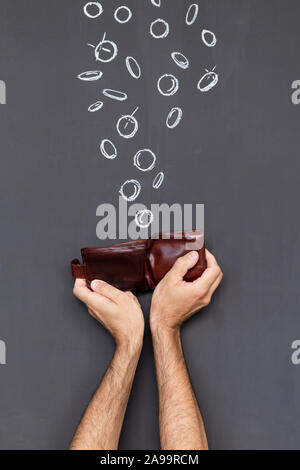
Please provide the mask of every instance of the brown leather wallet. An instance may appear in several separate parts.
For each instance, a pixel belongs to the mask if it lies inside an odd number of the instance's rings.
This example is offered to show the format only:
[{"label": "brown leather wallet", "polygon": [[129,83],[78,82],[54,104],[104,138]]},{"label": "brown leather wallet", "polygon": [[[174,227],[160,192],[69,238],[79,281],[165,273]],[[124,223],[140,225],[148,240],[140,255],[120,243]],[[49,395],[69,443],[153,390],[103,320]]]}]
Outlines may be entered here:
[{"label": "brown leather wallet", "polygon": [[89,248],[85,248],[81,250],[83,266],[78,259],[73,260],[71,264],[73,278],[85,279],[89,282],[96,279],[105,281],[121,290],[144,291],[154,289],[159,282],[172,267],[176,260],[190,251],[199,251],[199,260],[196,266],[189,271],[185,277],[185,281],[192,281],[201,276],[206,268],[206,264],[204,240],[204,236],[202,231],[191,231],[187,232],[174,232],[170,234],[161,234],[146,240],[140,240],[123,243],[108,247]]}]

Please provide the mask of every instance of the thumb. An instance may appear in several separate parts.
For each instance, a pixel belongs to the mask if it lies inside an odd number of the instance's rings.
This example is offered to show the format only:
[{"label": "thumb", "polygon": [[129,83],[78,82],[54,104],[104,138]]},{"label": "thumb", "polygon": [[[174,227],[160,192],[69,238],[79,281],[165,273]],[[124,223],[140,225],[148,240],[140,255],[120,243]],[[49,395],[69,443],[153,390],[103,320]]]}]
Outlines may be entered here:
[{"label": "thumb", "polygon": [[170,272],[174,274],[178,277],[182,278],[186,275],[189,270],[195,266],[199,259],[199,255],[197,251],[192,251],[188,253],[185,256],[178,258]]},{"label": "thumb", "polygon": [[111,285],[103,281],[99,280],[96,280],[92,281],[91,286],[92,290],[97,293],[116,303],[120,300],[122,295],[123,295],[121,291],[120,291]]}]

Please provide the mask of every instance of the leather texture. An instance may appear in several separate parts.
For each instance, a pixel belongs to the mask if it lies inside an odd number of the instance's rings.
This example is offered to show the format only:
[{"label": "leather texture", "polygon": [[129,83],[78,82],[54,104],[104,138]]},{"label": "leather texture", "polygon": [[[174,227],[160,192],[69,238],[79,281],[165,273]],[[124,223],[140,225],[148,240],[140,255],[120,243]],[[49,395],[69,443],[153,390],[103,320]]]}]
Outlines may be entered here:
[{"label": "leather texture", "polygon": [[89,248],[85,248],[81,250],[83,266],[78,259],[73,260],[71,264],[73,277],[78,278],[85,279],[89,282],[96,279],[102,280],[124,291],[128,290],[133,291],[145,291],[153,289],[167,273],[172,267],[177,259],[190,251],[199,251],[199,260],[196,266],[188,272],[185,278],[186,281],[192,281],[200,277],[206,268],[206,263],[203,231],[190,231],[188,232],[174,232],[170,234],[160,234],[149,239],[128,242],[107,247]]}]

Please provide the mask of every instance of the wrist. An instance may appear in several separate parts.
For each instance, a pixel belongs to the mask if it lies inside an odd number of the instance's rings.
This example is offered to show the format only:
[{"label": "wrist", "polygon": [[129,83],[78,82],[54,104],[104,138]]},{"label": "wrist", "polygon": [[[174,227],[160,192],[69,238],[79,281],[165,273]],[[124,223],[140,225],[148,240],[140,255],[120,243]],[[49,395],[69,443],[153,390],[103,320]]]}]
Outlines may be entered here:
[{"label": "wrist", "polygon": [[163,322],[156,321],[154,322],[150,322],[150,328],[153,340],[161,341],[166,342],[171,341],[171,342],[175,341],[180,338],[180,326],[170,326],[166,324]]},{"label": "wrist", "polygon": [[129,358],[133,358],[137,356],[139,357],[140,356],[143,344],[143,336],[139,337],[131,338],[124,338],[117,341],[116,342],[117,347],[116,352],[117,352]]},{"label": "wrist", "polygon": [[181,325],[173,323],[169,320],[171,316],[168,312],[164,311],[160,311],[151,309],[150,314],[150,328],[152,335],[161,333],[165,336],[172,336],[177,334],[180,330]]}]

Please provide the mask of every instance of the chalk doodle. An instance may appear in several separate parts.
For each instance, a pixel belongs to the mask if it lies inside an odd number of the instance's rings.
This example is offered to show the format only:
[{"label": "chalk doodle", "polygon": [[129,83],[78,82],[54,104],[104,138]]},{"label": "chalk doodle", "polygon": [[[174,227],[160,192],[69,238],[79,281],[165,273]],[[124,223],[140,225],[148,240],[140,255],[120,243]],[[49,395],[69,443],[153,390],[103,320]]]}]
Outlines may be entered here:
[{"label": "chalk doodle", "polygon": [[[133,164],[136,169],[145,173],[154,170],[152,184],[152,190],[159,190],[165,181],[165,173],[161,170],[157,175],[155,170],[158,160],[156,154],[147,147],[134,153]],[[119,136],[125,139],[133,139],[139,131],[139,117],[135,116],[141,107],[139,106],[130,114],[120,114],[116,121],[116,129]],[[107,33],[105,32],[101,41],[97,45],[87,44],[93,49],[96,62],[108,63],[114,61],[117,57],[119,52],[117,43],[107,38]],[[161,71],[157,76],[157,90],[163,97],[171,97],[175,95],[183,84],[172,72],[161,75]],[[123,54],[127,71],[126,73],[123,61],[123,74],[128,73],[132,79],[138,80],[146,74],[144,63],[140,64],[140,58],[136,59],[134,52]],[[150,21],[150,36],[155,39],[166,39],[170,34],[170,25],[168,19],[156,18],[161,14],[157,14]],[[122,184],[119,192],[122,198],[129,202],[135,201],[140,195],[142,187],[140,182],[135,179],[129,179]],[[200,92],[205,93],[213,89],[219,82],[219,76],[215,67],[211,70],[206,68],[197,84],[197,88]],[[183,121],[183,109],[174,103],[175,107],[170,107],[165,123],[167,128],[171,130],[176,129]],[[171,52],[172,48],[167,54],[166,60],[170,61],[170,53],[172,61],[172,69],[176,66],[183,70],[188,70],[190,66],[190,56],[178,51]],[[133,17],[134,10],[127,6],[123,5],[113,8],[112,13],[114,20],[121,25],[130,22]],[[100,144],[100,155],[109,160],[117,159],[120,149],[110,140],[104,137]],[[104,11],[103,2],[95,1],[85,1],[83,8],[85,16],[92,19],[99,18]],[[135,224],[142,229],[149,227],[153,223],[154,217],[153,213],[146,208],[135,213]],[[188,27],[195,24],[199,16],[199,4],[190,1],[183,14],[186,15],[182,19]],[[106,88],[101,91],[105,97],[118,102],[128,101],[128,94],[123,91]],[[103,77],[103,71],[91,69],[77,75],[77,79],[86,82],[95,82]],[[217,42],[216,34],[210,30],[201,28],[201,40],[205,46],[211,48],[216,46]],[[88,111],[93,113],[98,111],[104,107],[104,101],[97,101],[89,106]],[[159,9],[162,5],[162,0],[151,0],[151,4]],[[103,68],[96,64],[95,69]],[[104,86],[112,86],[111,83]],[[178,74],[182,72],[177,69]]]},{"label": "chalk doodle", "polygon": [[214,67],[212,71],[210,71],[206,69],[206,73],[202,76],[198,83],[197,88],[202,92],[207,92],[217,85],[219,78],[218,74],[214,72],[214,71],[216,67]]},{"label": "chalk doodle", "polygon": [[213,47],[216,45],[217,41],[217,39],[214,33],[211,31],[204,29],[203,28],[202,35],[202,40],[207,47]]},{"label": "chalk doodle", "polygon": [[[132,180],[127,180],[121,187],[119,193],[123,199],[127,201],[127,202],[131,202],[135,200],[139,195],[141,191],[141,185],[137,180],[131,179]],[[128,190],[129,187],[129,192]]]},{"label": "chalk doodle", "polygon": [[111,160],[116,158],[117,156],[117,150],[115,146],[110,140],[106,139],[102,140],[100,147],[101,152],[104,157]]},{"label": "chalk doodle", "polygon": [[103,8],[100,2],[88,2],[84,7],[84,12],[87,17],[94,19],[99,17],[103,12]]},{"label": "chalk doodle", "polygon": [[137,212],[135,218],[135,222],[138,227],[144,229],[142,228],[147,228],[152,224],[154,220],[154,216],[152,212],[151,211],[147,209],[143,209],[143,210]]},{"label": "chalk doodle", "polygon": [[149,149],[145,149],[138,151],[134,157],[134,166],[138,169],[143,172],[147,172],[152,170],[155,167],[157,158],[155,154]]},{"label": "chalk doodle", "polygon": [[134,137],[137,132],[139,127],[137,119],[134,116],[138,110],[138,106],[131,115],[124,115],[120,117],[117,123],[117,130],[120,136],[126,139],[129,139]]},{"label": "chalk doodle", "polygon": [[98,101],[89,106],[88,111],[93,113],[94,112],[98,111],[99,110],[103,107],[103,103],[102,101]]},{"label": "chalk doodle", "polygon": [[121,6],[117,8],[114,14],[114,17],[117,22],[121,24],[125,24],[125,23],[129,22],[132,17],[132,11],[126,6]]},{"label": "chalk doodle", "polygon": [[178,52],[173,52],[171,55],[172,58],[176,65],[183,69],[188,69],[189,67],[189,61],[182,53]]},{"label": "chalk doodle", "polygon": [[175,95],[179,88],[179,82],[177,78],[173,75],[169,74],[165,74],[158,79],[157,86],[159,92],[164,96],[170,96]]},{"label": "chalk doodle", "polygon": [[167,22],[162,19],[158,19],[154,21],[153,21],[150,26],[150,33],[155,39],[159,39],[166,38],[169,34],[170,30],[169,25]]},{"label": "chalk doodle", "polygon": [[161,7],[161,0],[151,0],[151,2],[154,6],[159,7]]},{"label": "chalk doodle", "polygon": [[164,180],[165,176],[163,172],[160,172],[155,178],[153,182],[153,189],[159,189],[161,186]]},{"label": "chalk doodle", "polygon": [[104,89],[103,91],[103,95],[109,98],[119,101],[123,101],[127,100],[128,97],[127,94],[120,91],[109,89]]},{"label": "chalk doodle", "polygon": [[102,72],[98,70],[99,71],[87,71],[82,73],[77,76],[77,78],[83,81],[95,81],[99,79],[103,76],[103,74]]},{"label": "chalk doodle", "polygon": [[173,129],[177,127],[181,121],[183,114],[183,113],[182,109],[178,107],[174,107],[170,112],[168,115],[166,122],[166,124],[169,129]]},{"label": "chalk doodle", "polygon": [[101,40],[97,46],[90,44],[87,45],[95,49],[95,55],[96,61],[100,61],[106,63],[110,62],[115,59],[118,53],[118,48],[116,44],[112,41],[107,40],[106,38],[106,34],[105,32],[102,40]]},{"label": "chalk doodle", "polygon": [[185,20],[187,25],[190,26],[195,22],[198,16],[199,10],[199,5],[197,4],[191,4],[187,12],[186,16],[186,20]]},{"label": "chalk doodle", "polygon": [[142,73],[139,65],[135,58],[128,56],[125,61],[126,62],[126,66],[128,71],[133,78],[138,79],[140,78]]}]

